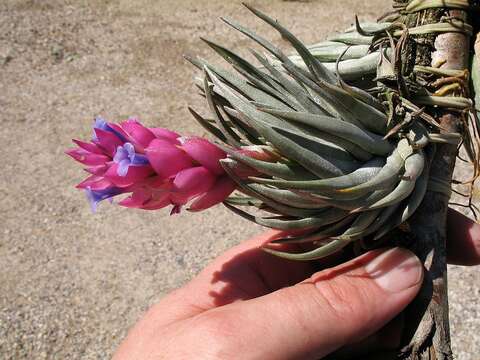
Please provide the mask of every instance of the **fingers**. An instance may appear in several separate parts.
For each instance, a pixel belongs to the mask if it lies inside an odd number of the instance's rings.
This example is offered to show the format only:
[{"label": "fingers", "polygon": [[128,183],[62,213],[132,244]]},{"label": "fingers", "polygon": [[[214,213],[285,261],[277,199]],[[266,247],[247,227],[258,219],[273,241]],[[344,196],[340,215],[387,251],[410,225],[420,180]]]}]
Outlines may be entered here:
[{"label": "fingers", "polygon": [[[288,262],[264,252],[261,248],[264,244],[283,235],[278,231],[268,231],[233,248],[221,255],[202,271],[189,285],[189,291],[203,292],[210,295],[205,306],[221,306],[239,300],[245,300],[264,295],[283,287],[292,285],[310,276],[313,272],[313,263]],[[292,245],[287,245],[282,248],[291,251],[297,248]]]},{"label": "fingers", "polygon": [[[402,310],[415,296],[420,288],[423,277],[423,268],[419,260],[408,250],[396,249],[373,251],[338,267],[317,273],[307,280],[298,284],[255,299],[235,303],[200,314],[196,319],[202,324],[208,324],[214,329],[212,336],[219,338],[226,335],[236,334],[227,337],[229,346],[250,358],[301,359],[317,359],[341,347],[360,340],[376,332]],[[229,348],[223,350],[228,358]]]},{"label": "fingers", "polygon": [[193,316],[210,309],[240,300],[245,300],[264,295],[279,288],[292,285],[301,281],[308,277],[314,272],[312,263],[298,262],[289,262],[266,253],[261,249],[262,245],[282,235],[281,232],[272,230],[263,233],[232,248],[218,257],[203,270],[191,281],[183,287],[170,293],[150,309],[146,315],[150,319],[155,319],[156,324],[164,325]]},{"label": "fingers", "polygon": [[[280,287],[280,281],[287,286],[303,280],[312,274],[311,263],[289,262],[270,255],[261,250],[262,245],[282,235],[281,232],[272,230],[263,233],[232,248],[217,258],[210,264],[196,277],[186,285],[168,294],[158,303],[151,307],[138,323],[133,327],[117,352],[115,359],[138,359],[144,357],[136,355],[136,351],[141,353],[147,349],[159,346],[151,343],[159,343],[158,336],[165,332],[164,328],[174,323],[180,323],[184,320],[194,317],[212,308],[239,300],[243,300],[263,295],[273,290],[274,285]],[[198,340],[200,332],[189,326],[195,333],[192,337]],[[271,283],[265,287],[265,281]]]},{"label": "fingers", "polygon": [[447,259],[450,264],[465,265],[480,265],[480,225],[472,221],[462,214],[452,209],[448,209],[447,228]]}]

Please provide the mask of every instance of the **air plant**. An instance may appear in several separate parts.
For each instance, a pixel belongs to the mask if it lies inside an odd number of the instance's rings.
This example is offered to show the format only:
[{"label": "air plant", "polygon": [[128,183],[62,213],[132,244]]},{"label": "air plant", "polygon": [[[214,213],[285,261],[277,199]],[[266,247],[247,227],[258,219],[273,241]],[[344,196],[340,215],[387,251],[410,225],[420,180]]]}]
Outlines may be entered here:
[{"label": "air plant", "polygon": [[[225,205],[240,216],[263,226],[284,230],[296,230],[295,234],[278,240],[273,243],[313,243],[316,249],[301,253],[288,253],[269,248],[264,249],[275,255],[294,260],[311,260],[325,257],[357,240],[366,248],[378,246],[378,240],[391,230],[406,222],[415,213],[428,188],[450,193],[450,184],[437,183],[429,177],[429,165],[435,151],[435,143],[461,144],[462,136],[458,133],[440,134],[441,125],[419,105],[443,103],[450,106],[468,109],[472,101],[463,97],[438,97],[404,79],[398,69],[399,56],[407,31],[401,23],[360,24],[319,44],[308,47],[272,18],[246,5],[248,9],[279,32],[298,53],[289,57],[272,43],[232,20],[222,20],[251,39],[268,52],[267,57],[252,49],[253,56],[259,61],[256,65],[225,47],[210,40],[204,41],[231,65],[229,70],[200,59],[186,58],[204,73],[197,83],[208,103],[213,121],[208,120],[193,112],[197,120],[220,141],[227,144],[221,147],[229,157],[220,161],[230,177],[235,180],[240,194],[226,198]],[[260,145],[279,156],[276,162],[254,159],[238,152],[243,146]],[[245,179],[236,175],[235,170],[240,164],[250,167],[259,174]],[[473,162],[477,161],[474,143],[469,137],[464,143]],[[372,85],[371,89],[355,86],[355,82]],[[240,207],[262,210],[252,214]],[[420,68],[416,71],[435,71]]]}]

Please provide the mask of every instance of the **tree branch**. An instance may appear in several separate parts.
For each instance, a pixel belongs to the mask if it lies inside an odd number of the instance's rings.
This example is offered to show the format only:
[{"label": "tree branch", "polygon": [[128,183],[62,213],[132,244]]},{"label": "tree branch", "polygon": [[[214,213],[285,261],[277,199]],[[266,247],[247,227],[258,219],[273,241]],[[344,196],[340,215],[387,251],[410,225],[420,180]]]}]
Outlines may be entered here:
[{"label": "tree branch", "polygon": [[[447,285],[446,246],[446,220],[449,196],[438,192],[428,191],[421,206],[409,223],[413,240],[409,246],[423,261],[427,270],[424,283],[418,296],[406,310],[407,325],[403,337],[404,346],[399,355],[405,359],[433,359],[440,360],[453,359],[450,343]],[[448,69],[462,70],[467,67],[468,59],[469,37],[461,33],[445,33],[435,37],[430,59],[430,63],[426,63],[428,56],[418,43],[412,46],[417,50],[416,64],[434,66],[442,63],[441,68]],[[438,147],[432,162],[430,177],[450,185],[457,153],[457,146],[443,144]],[[457,112],[441,111],[437,116],[442,126],[449,132],[460,132],[462,123],[461,114]],[[413,14],[416,22],[431,21],[445,11],[441,10],[425,10],[435,16],[424,16],[425,14]],[[446,12],[451,16],[467,21],[467,15],[464,11],[456,10]],[[432,42],[426,38],[423,46]]]}]

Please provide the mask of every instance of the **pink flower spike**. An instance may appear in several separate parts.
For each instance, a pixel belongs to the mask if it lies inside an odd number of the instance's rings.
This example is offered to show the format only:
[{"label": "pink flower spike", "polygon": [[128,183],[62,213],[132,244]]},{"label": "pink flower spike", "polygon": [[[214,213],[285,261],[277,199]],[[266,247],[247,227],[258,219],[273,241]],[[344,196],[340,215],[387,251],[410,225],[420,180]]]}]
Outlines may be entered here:
[{"label": "pink flower spike", "polygon": [[135,201],[131,196],[128,197],[118,202],[118,205],[129,208],[141,208],[141,202]]},{"label": "pink flower spike", "polygon": [[128,136],[135,146],[140,148],[136,149],[142,152],[144,148],[146,148],[155,137],[155,135],[147,128],[141,124],[135,119],[130,119],[125,121],[120,124],[121,128],[128,134]]},{"label": "pink flower spike", "polygon": [[225,172],[218,161],[226,157],[226,154],[219,148],[205,139],[197,137],[190,137],[186,138],[181,138],[182,145],[182,149],[192,158],[200,164],[205,167],[216,175],[221,175]]},{"label": "pink flower spike", "polygon": [[152,192],[151,189],[145,188],[141,188],[134,191],[132,195],[123,200],[119,202],[119,205],[132,208],[138,208],[147,210],[151,210],[160,209],[167,206],[171,204],[170,197],[168,192]]},{"label": "pink flower spike", "polygon": [[113,184],[108,180],[101,176],[92,175],[77,185],[76,187],[80,189],[85,189],[90,188],[95,191],[104,190],[108,188],[112,187]]},{"label": "pink flower spike", "polygon": [[119,164],[113,162],[107,171],[104,176],[116,186],[122,188],[130,186],[140,181],[153,174],[153,169],[149,166],[133,166],[129,167],[127,172],[124,177],[118,174],[118,168]]},{"label": "pink flower spike", "polygon": [[140,208],[151,199],[152,195],[151,192],[148,191],[144,188],[140,188],[136,190],[130,195],[130,196],[120,201],[118,204],[125,207],[136,208]]},{"label": "pink flower spike", "polygon": [[236,188],[236,184],[227,176],[223,176],[217,180],[213,186],[209,191],[195,199],[187,210],[195,212],[204,210],[209,208],[225,200]]},{"label": "pink flower spike", "polygon": [[185,152],[166,140],[154,139],[146,149],[146,156],[155,171],[161,179],[165,179],[175,175],[182,170],[192,166],[192,162],[189,156]]},{"label": "pink flower spike", "polygon": [[157,191],[161,190],[166,191],[171,191],[173,188],[173,179],[162,179],[162,178],[158,176],[154,176],[149,178],[144,181],[144,185]]},{"label": "pink flower spike", "polygon": [[156,210],[164,208],[167,206],[171,205],[171,203],[168,197],[168,196],[163,199],[159,200],[153,199],[141,207],[141,209],[146,210]]},{"label": "pink flower spike", "polygon": [[122,127],[118,124],[109,122],[105,124],[110,128],[113,133],[119,137],[122,141],[122,142],[126,142],[129,140],[129,136]]},{"label": "pink flower spike", "polygon": [[116,151],[117,147],[123,145],[123,142],[118,136],[111,132],[96,128],[95,127],[94,131],[97,138],[96,142],[97,146],[100,146],[109,156],[113,157]]},{"label": "pink flower spike", "polygon": [[235,189],[234,183],[227,178],[219,161],[226,158],[226,154],[219,148],[205,139],[197,137],[181,138],[178,133],[164,128],[147,128],[135,119],[129,119],[119,124],[107,123],[104,119],[97,117],[93,126],[94,134],[91,142],[73,140],[78,147],[65,152],[77,161],[85,164],[84,170],[90,174],[85,180],[78,184],[77,188],[84,189],[93,208],[100,202],[124,194],[129,196],[120,201],[120,206],[150,210],[160,209],[172,205],[171,214],[179,213],[181,209],[194,199],[191,211],[197,211],[208,208],[221,201]]},{"label": "pink flower spike", "polygon": [[175,132],[169,130],[164,128],[149,128],[150,131],[154,134],[157,139],[165,140],[171,142],[172,144],[176,144],[179,145],[180,143],[178,139],[181,136]]},{"label": "pink flower spike", "polygon": [[81,148],[76,148],[74,149],[70,149],[66,151],[66,154],[70,156],[77,161],[88,166],[102,165],[111,159],[107,156],[102,154],[91,153]]},{"label": "pink flower spike", "polygon": [[95,144],[94,143],[84,142],[79,140],[73,139],[72,140],[73,142],[81,148],[89,152],[99,154],[103,154],[102,150]]},{"label": "pink flower spike", "polygon": [[180,194],[191,197],[201,194],[208,191],[211,188],[215,181],[215,177],[209,170],[202,166],[198,167],[195,167],[183,170],[177,174],[175,178],[173,183],[176,189]]},{"label": "pink flower spike", "polygon": [[84,170],[93,175],[102,176],[103,176],[107,169],[108,169],[108,165],[105,163],[101,165],[90,166]]}]

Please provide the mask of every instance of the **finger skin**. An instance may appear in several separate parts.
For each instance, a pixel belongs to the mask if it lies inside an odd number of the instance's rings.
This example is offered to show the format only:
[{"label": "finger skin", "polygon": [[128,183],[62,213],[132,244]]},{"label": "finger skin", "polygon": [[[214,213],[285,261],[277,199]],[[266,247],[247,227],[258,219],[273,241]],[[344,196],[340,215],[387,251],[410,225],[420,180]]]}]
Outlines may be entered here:
[{"label": "finger skin", "polygon": [[[161,326],[152,319],[143,319],[144,323],[134,329],[114,359],[141,359],[186,358],[218,359],[237,358],[241,354],[241,359],[317,359],[345,345],[359,341],[372,334],[393,318],[412,300],[418,291],[423,277],[422,267],[418,259],[405,249],[373,251],[342,265],[315,274],[302,282],[253,299],[235,302],[208,310],[183,320],[178,320],[166,326]],[[406,287],[397,288],[403,277],[409,279]],[[413,268],[416,275],[410,280]],[[396,274],[392,279],[391,274]]]},{"label": "finger skin", "polygon": [[[160,333],[165,333],[164,328],[170,325],[174,328],[185,322],[189,323],[190,319],[213,308],[238,300],[244,300],[263,295],[277,289],[254,287],[259,283],[260,269],[267,271],[274,271],[277,278],[284,280],[284,284],[278,283],[278,288],[299,282],[310,276],[313,272],[311,263],[287,262],[262,251],[261,246],[270,241],[284,235],[281,231],[271,230],[262,233],[228,250],[219,256],[186,285],[169,293],[147,311],[129,332],[128,336],[123,342],[115,355],[114,359],[138,359],[136,351],[142,351],[140,356],[145,356],[143,350],[148,349],[151,344],[151,339],[155,338]],[[285,283],[289,277],[290,284]],[[273,277],[270,275],[265,274],[265,277]],[[242,286],[245,282],[249,286]],[[191,335],[198,340],[198,336]],[[220,297],[223,292],[224,297]]]},{"label": "finger skin", "polygon": [[[319,262],[306,262],[290,261],[273,256],[263,251],[261,247],[271,241],[285,236],[284,232],[273,230],[269,230],[230,249],[218,257],[185,286],[167,295],[158,306],[162,308],[169,307],[169,311],[157,311],[157,321],[166,323],[191,316],[210,309],[237,301],[252,299],[300,282],[308,278],[318,270],[333,266],[339,263],[340,253],[326,258]],[[283,244],[278,248],[283,251],[299,251],[299,245]],[[304,246],[300,250],[305,251]],[[194,293],[194,298],[190,295]]]},{"label": "finger skin", "polygon": [[452,209],[448,209],[447,228],[447,259],[450,264],[470,266],[480,264],[480,225],[474,222],[462,214]]},{"label": "finger skin", "polygon": [[[283,359],[317,359],[341,347],[365,338],[377,331],[401,311],[416,295],[420,287],[423,273],[419,271],[414,283],[409,288],[396,292],[387,291],[378,285],[372,274],[366,272],[366,265],[385,252],[381,250],[371,252],[338,267],[315,274],[309,279],[301,283],[252,300],[232,304],[204,313],[199,317],[213,317],[214,327],[219,327],[222,331],[236,335],[230,348],[224,349],[224,354],[231,355],[239,348],[248,353],[245,358],[250,359],[262,358]],[[389,259],[379,270],[381,274],[397,268],[397,276],[405,259],[415,259],[408,265],[422,269],[419,260],[406,250],[396,249],[397,260]],[[252,349],[247,344],[256,344]],[[242,339],[238,343],[235,339]]]},{"label": "finger skin", "polygon": [[[261,248],[265,243],[285,235],[281,232],[272,230],[263,233],[230,249],[218,257],[182,288],[175,290],[167,295],[149,311],[149,316],[155,316],[157,322],[167,324],[173,321],[191,317],[201,312],[236,301],[246,300],[267,294],[282,287],[293,285],[307,278],[316,270],[313,263],[286,261],[266,253]],[[282,248],[294,250],[294,247],[290,246]]]}]

